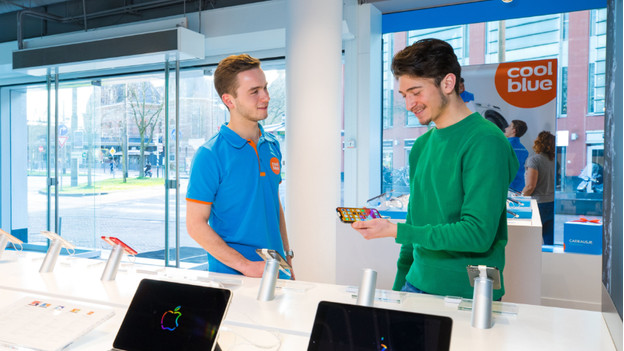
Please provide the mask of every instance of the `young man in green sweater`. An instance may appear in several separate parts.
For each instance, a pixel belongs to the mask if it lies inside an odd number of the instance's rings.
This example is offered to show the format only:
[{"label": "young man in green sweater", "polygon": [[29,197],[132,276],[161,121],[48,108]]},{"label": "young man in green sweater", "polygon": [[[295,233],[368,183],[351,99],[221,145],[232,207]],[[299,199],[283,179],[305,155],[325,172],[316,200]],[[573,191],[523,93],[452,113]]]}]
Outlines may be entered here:
[{"label": "young man in green sweater", "polygon": [[[413,113],[424,126],[434,122],[435,126],[415,141],[409,156],[410,200],[405,223],[396,224],[384,219],[356,222],[351,225],[367,239],[393,237],[401,246],[393,289],[407,291],[472,298],[473,291],[466,270],[467,265],[484,265],[498,267],[502,274],[505,262],[505,246],[507,242],[506,200],[508,187],[518,169],[518,162],[513,149],[500,129],[480,115],[469,110],[459,95],[461,68],[452,47],[444,41],[433,39],[423,39],[397,53],[393,59],[392,70],[398,81],[400,94],[405,98],[406,108]],[[500,299],[504,294],[504,288],[494,291],[494,299]]]}]

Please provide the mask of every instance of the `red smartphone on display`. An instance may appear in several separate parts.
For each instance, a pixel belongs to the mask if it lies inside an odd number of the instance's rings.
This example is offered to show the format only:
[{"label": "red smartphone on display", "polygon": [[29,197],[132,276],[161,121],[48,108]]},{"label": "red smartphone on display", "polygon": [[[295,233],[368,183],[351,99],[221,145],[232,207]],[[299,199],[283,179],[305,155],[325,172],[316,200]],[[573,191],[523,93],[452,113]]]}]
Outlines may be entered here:
[{"label": "red smartphone on display", "polygon": [[133,249],[118,238],[116,237],[102,236],[101,239],[113,246],[118,245],[122,246],[122,247],[126,253],[130,255],[135,255],[139,253]]},{"label": "red smartphone on display", "polygon": [[336,210],[339,217],[342,222],[347,223],[351,223],[357,221],[364,221],[382,217],[381,216],[377,209],[365,208],[357,208],[341,207],[337,207]]}]

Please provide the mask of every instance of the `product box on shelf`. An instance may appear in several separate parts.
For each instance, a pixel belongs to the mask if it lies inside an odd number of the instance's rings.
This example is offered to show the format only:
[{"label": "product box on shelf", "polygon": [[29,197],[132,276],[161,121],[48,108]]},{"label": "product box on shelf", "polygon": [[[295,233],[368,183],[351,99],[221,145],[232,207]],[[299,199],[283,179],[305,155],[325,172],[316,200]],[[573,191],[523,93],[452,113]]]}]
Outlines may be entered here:
[{"label": "product box on shelf", "polygon": [[579,220],[566,222],[564,224],[564,252],[591,254],[598,255],[602,254],[602,223],[596,220],[590,221],[583,218]]}]

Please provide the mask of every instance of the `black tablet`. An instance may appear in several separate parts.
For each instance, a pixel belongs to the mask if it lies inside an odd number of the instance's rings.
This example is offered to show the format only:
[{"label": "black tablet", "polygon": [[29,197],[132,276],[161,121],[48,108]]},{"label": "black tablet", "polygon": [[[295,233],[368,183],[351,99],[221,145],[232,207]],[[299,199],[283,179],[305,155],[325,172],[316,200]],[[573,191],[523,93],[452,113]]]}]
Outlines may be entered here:
[{"label": "black tablet", "polygon": [[113,344],[115,350],[134,351],[182,350],[189,351],[203,351],[216,350],[218,330],[224,318],[231,299],[231,294],[230,290],[202,286],[155,280],[143,279],[138,287]]},{"label": "black tablet", "polygon": [[323,301],[319,303],[307,351],[324,351],[341,350],[364,351],[400,351],[404,350],[415,351],[448,351],[450,346],[452,319],[448,317],[354,305]]}]

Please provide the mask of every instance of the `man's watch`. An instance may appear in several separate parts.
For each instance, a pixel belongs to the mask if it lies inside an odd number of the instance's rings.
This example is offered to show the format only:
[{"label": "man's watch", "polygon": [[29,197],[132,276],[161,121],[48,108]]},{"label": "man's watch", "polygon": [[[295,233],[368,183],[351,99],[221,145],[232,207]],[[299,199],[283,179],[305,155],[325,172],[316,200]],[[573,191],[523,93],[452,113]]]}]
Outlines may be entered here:
[{"label": "man's watch", "polygon": [[287,259],[289,256],[291,259],[294,258],[294,252],[291,248],[291,250],[286,251],[286,255]]}]

